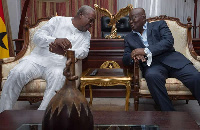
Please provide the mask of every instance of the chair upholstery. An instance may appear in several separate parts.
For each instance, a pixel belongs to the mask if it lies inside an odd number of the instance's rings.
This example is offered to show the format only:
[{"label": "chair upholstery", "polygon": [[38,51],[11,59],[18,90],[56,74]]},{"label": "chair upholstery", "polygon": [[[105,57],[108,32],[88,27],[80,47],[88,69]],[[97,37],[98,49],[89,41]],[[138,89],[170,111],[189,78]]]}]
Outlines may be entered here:
[{"label": "chair upholstery", "polygon": [[[1,90],[3,86],[11,69],[19,63],[19,60],[25,56],[30,54],[33,49],[34,49],[35,45],[32,40],[35,33],[39,28],[47,22],[50,18],[41,18],[43,19],[39,19],[36,24],[32,25],[29,25],[28,21],[26,19],[26,22],[24,26],[24,30],[25,34],[24,42],[22,50],[20,51],[16,57],[5,58],[0,64],[0,76]],[[23,100],[28,101],[31,103],[37,102],[41,100],[42,100],[46,86],[46,81],[42,79],[36,79],[29,82],[29,83],[24,86],[21,92],[18,100]],[[75,65],[76,75],[80,77],[82,70],[82,60],[78,60]],[[80,82],[80,79],[76,81],[77,86],[79,86]]]},{"label": "chair upholstery", "polygon": [[[171,31],[174,38],[174,46],[175,50],[181,53],[193,63],[196,69],[197,68],[200,72],[200,62],[198,61],[199,57],[195,52],[192,45],[191,28],[192,26],[190,22],[189,23],[190,19],[188,19],[188,24],[182,24],[179,19],[171,17],[163,16],[164,15],[161,16],[148,19],[149,22],[151,22],[159,20],[165,20]],[[173,100],[179,100],[177,99],[183,100],[183,99],[187,101],[190,99],[194,99],[194,98],[188,88],[183,85],[182,82],[175,78],[169,78],[167,79],[166,80],[166,87],[169,97]],[[138,109],[139,99],[140,97],[144,97],[148,98],[151,97],[147,84],[144,78],[142,78],[138,63],[135,63],[134,66],[134,92],[134,105],[136,112]]]},{"label": "chair upholstery", "polygon": [[[119,23],[116,23],[117,33],[117,35],[118,35],[122,36],[120,37],[123,38],[131,31],[131,27],[130,27],[128,19],[130,18],[127,16],[123,17],[117,22]],[[109,24],[110,21],[110,18],[105,16],[104,15],[101,19],[101,34],[102,38],[104,38],[111,33],[111,29],[112,27],[107,25]]]}]

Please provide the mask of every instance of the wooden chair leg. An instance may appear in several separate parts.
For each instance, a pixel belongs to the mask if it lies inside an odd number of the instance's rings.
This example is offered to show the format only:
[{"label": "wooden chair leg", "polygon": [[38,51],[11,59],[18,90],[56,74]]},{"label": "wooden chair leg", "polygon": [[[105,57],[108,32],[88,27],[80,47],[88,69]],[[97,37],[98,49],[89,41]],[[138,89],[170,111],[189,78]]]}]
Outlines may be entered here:
[{"label": "wooden chair leg", "polygon": [[138,111],[139,99],[137,96],[134,98],[134,107],[135,111]]},{"label": "wooden chair leg", "polygon": [[186,100],[186,104],[188,104],[189,100]]},{"label": "wooden chair leg", "polygon": [[93,98],[92,91],[92,87],[93,86],[89,85],[90,96],[90,100],[89,104],[92,105]]},{"label": "wooden chair leg", "polygon": [[130,81],[127,85],[126,83],[126,99],[125,103],[126,101],[125,106],[125,111],[128,111],[129,109],[129,101],[131,90]]}]

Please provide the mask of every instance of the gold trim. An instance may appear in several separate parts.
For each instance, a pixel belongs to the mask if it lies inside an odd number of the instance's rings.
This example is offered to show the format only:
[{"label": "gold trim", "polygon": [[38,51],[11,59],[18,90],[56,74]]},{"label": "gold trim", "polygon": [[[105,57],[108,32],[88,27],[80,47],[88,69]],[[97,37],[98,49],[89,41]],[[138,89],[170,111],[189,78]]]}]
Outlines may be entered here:
[{"label": "gold trim", "polygon": [[80,77],[81,82],[81,86],[80,87],[83,95],[85,96],[85,88],[88,84],[89,85],[90,95],[90,105],[92,105],[93,98],[92,95],[92,85],[101,86],[107,87],[107,86],[124,85],[126,88],[126,92],[125,107],[125,111],[128,111],[129,107],[128,104],[129,106],[129,101],[131,89],[131,83],[132,79],[129,75],[127,76],[120,76],[122,77],[114,76],[86,76],[90,70],[89,68],[87,71],[83,72],[81,79]]},{"label": "gold trim", "polygon": [[129,77],[101,77],[103,76],[99,77],[95,76],[96,77],[91,76],[91,78],[87,77],[81,77],[81,80],[85,81],[83,80],[91,81],[95,81],[93,80],[97,81],[100,81],[107,82],[112,80],[113,81],[117,80],[115,81],[122,80],[130,80],[133,78]]},{"label": "gold trim", "polygon": [[114,61],[105,61],[100,67],[100,69],[106,68],[110,69],[115,68],[120,68],[119,64]]}]

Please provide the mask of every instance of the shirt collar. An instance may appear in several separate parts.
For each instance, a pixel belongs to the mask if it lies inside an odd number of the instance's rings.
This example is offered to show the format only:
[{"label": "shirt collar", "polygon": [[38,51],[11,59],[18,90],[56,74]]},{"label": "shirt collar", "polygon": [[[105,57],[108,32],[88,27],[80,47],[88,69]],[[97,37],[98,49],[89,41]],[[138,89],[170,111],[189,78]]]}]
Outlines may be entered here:
[{"label": "shirt collar", "polygon": [[143,27],[144,30],[148,29],[147,28],[147,22],[146,22]]},{"label": "shirt collar", "polygon": [[[143,29],[146,30],[147,28],[147,23],[149,22],[147,22],[143,25]],[[139,33],[133,30],[131,31],[134,33]]]}]

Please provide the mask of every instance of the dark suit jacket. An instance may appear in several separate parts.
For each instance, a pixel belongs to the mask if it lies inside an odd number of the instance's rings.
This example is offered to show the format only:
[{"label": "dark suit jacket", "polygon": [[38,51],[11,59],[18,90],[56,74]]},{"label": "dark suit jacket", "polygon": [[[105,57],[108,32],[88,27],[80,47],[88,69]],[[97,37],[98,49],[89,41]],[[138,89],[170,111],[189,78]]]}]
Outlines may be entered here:
[{"label": "dark suit jacket", "polygon": [[[175,51],[174,46],[173,48],[174,40],[174,39],[170,30],[165,21],[155,21],[157,22],[148,23],[147,26],[147,40],[149,45],[148,48],[151,52],[153,57],[152,58],[152,62],[160,62],[168,66],[179,69],[192,62],[189,61],[189,60],[180,53]],[[125,37],[124,41],[124,45],[125,49],[124,48],[123,62],[125,65],[129,65],[133,64],[131,57],[131,51],[137,48],[145,48],[145,47],[142,41],[138,35],[135,33],[131,32]],[[140,63],[141,70],[142,70],[147,66],[145,61],[145,63]]]}]

